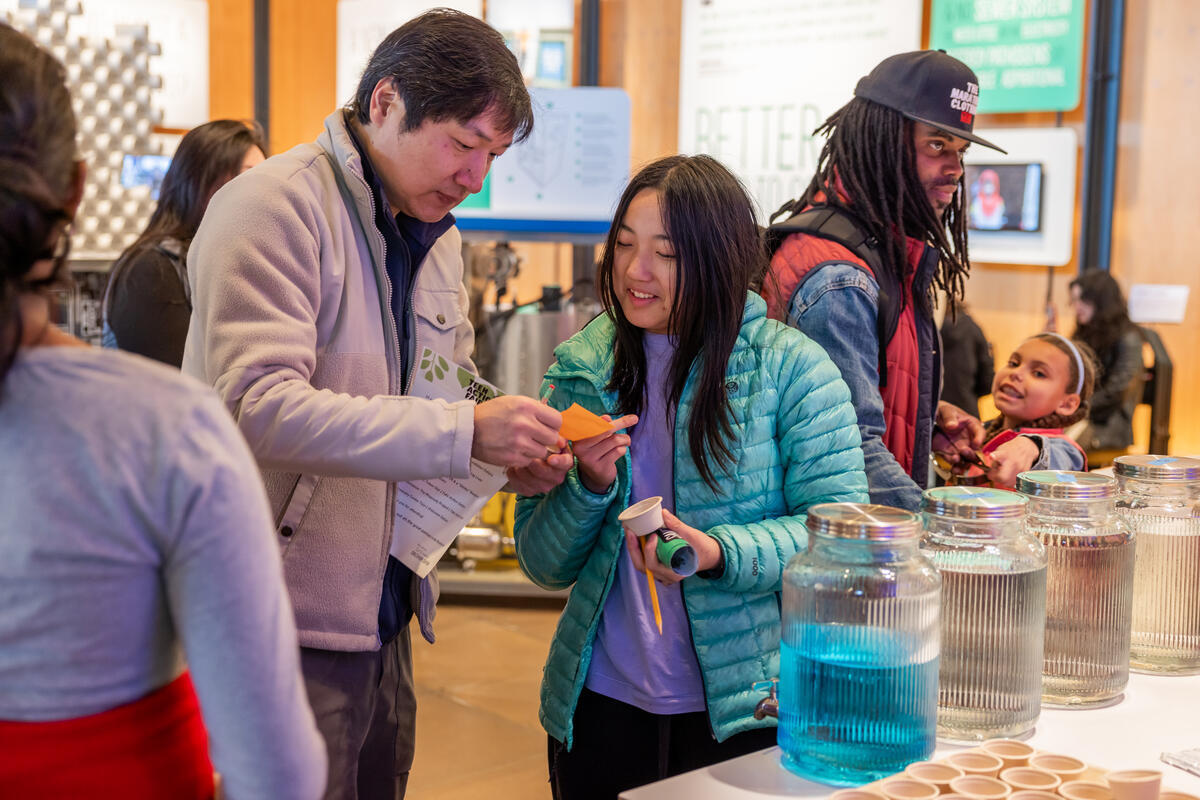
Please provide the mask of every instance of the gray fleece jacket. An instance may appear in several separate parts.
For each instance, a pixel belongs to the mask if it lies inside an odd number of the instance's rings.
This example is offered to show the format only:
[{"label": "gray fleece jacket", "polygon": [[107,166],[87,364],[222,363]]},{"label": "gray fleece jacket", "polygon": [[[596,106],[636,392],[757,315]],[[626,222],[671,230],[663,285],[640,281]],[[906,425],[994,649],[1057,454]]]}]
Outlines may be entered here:
[{"label": "gray fleece jacket", "polygon": [[[398,337],[390,310],[391,285],[385,270],[384,238],[375,226],[373,200],[358,156],[338,110],[326,119],[324,133],[313,143],[296,146],[232,180],[215,194],[187,255],[194,307],[182,369],[217,388],[260,464],[271,505],[302,646],[361,652],[379,647],[377,615],[394,523],[395,482],[469,474],[474,417],[471,401],[449,403],[405,396]],[[411,305],[415,316],[409,354],[428,345],[472,372],[473,331],[468,320],[459,232],[453,227],[436,242],[418,268]],[[424,637],[432,642],[437,572],[414,584],[413,601]]]}]

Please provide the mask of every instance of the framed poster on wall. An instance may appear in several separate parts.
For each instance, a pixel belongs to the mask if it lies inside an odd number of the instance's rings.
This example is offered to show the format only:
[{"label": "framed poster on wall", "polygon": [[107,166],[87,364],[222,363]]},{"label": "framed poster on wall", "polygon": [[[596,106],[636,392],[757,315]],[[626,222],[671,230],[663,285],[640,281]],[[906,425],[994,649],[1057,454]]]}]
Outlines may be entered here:
[{"label": "framed poster on wall", "polygon": [[823,140],[812,133],[826,118],[850,99],[856,82],[886,56],[921,48],[922,0],[683,0],[679,108],[679,151],[686,153],[706,153],[720,159],[744,181],[758,205],[762,221],[782,203],[802,193],[814,171]]},{"label": "framed poster on wall", "polygon": [[943,49],[971,66],[979,78],[980,92],[979,113],[1042,111],[1070,111],[1080,103],[1084,29],[1084,0],[1023,0],[1019,2],[978,2],[974,0],[933,0],[931,8],[930,47]]}]

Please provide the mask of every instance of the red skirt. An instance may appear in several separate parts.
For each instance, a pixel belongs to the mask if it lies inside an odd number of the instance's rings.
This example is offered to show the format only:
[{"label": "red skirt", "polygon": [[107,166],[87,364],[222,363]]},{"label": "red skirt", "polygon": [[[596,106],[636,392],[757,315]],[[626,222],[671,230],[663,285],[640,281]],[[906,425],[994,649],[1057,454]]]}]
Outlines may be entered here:
[{"label": "red skirt", "polygon": [[0,796],[8,800],[74,798],[120,798],[124,800],[210,800],[214,794],[213,769],[208,755],[207,736],[190,677],[186,672],[174,681],[138,700],[98,714],[80,718],[46,722],[0,721]]}]

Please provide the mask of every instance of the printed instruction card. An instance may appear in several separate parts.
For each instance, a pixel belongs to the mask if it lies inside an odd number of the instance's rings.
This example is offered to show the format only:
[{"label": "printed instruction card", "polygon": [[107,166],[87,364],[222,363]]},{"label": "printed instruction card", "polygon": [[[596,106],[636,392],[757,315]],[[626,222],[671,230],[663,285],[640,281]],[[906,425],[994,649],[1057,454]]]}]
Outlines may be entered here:
[{"label": "printed instruction card", "polygon": [[[396,483],[396,515],[390,554],[422,578],[430,572],[464,526],[473,519],[486,503],[507,481],[504,468],[472,459],[470,478],[443,478]],[[453,402],[467,399],[479,403],[502,394],[499,389],[426,347],[418,358],[409,395]]]}]

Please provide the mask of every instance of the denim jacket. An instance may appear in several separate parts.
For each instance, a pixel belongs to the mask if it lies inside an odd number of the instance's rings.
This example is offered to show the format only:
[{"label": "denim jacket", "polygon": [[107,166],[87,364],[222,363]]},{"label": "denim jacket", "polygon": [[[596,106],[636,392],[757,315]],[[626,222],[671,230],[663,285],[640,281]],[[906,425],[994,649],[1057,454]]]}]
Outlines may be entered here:
[{"label": "denim jacket", "polygon": [[870,494],[872,502],[919,512],[922,492],[929,484],[929,454],[941,377],[940,341],[934,320],[911,298],[927,296],[937,264],[936,250],[927,246],[915,266],[908,302],[914,315],[919,353],[919,387],[911,474],[905,470],[883,443],[884,409],[879,386],[879,360],[876,321],[878,302],[878,285],[866,272],[850,263],[828,263],[802,282],[789,302],[786,321],[820,344],[838,367],[850,390],[861,435]]}]

